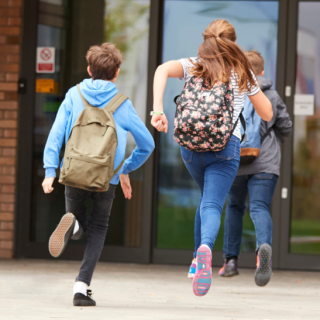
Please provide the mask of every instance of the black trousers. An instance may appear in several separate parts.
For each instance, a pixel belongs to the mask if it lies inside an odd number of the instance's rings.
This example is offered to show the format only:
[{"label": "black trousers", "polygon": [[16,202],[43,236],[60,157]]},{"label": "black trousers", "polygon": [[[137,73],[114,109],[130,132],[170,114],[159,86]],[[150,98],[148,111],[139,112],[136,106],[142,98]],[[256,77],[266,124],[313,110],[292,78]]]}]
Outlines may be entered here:
[{"label": "black trousers", "polygon": [[[108,191],[104,192],[92,192],[68,186],[65,187],[66,211],[74,214],[79,223],[79,231],[73,235],[72,239],[76,240],[81,238],[86,233],[88,238],[86,247],[79,274],[76,279],[76,281],[80,281],[90,285],[94,270],[99,259],[104,246],[105,238],[108,227],[108,223],[113,201],[115,194],[116,185],[110,185]],[[87,223],[86,212],[86,201],[90,197],[93,201],[93,205],[89,220]]]}]

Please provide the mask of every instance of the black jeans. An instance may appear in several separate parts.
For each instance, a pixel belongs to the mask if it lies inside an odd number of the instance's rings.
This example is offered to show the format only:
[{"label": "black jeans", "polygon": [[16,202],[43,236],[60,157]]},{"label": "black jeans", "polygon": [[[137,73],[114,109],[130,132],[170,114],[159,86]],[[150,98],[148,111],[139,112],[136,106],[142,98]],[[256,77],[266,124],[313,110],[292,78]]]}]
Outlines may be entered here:
[{"label": "black jeans", "polygon": [[[93,273],[102,251],[108,226],[108,222],[115,193],[116,185],[110,185],[108,191],[104,192],[92,192],[68,186],[65,187],[66,211],[74,214],[79,223],[80,227],[79,231],[73,235],[72,239],[76,240],[81,238],[86,232],[88,238],[86,247],[79,274],[76,279],[76,281],[80,281],[90,285]],[[89,197],[93,200],[93,205],[89,220],[86,219],[86,201]]]}]

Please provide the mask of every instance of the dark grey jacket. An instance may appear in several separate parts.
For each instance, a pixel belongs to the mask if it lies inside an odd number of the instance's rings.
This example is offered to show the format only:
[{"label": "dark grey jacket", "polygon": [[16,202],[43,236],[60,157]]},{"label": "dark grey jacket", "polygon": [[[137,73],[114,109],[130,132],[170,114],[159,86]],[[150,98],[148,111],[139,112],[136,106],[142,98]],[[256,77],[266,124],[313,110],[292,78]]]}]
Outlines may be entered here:
[{"label": "dark grey jacket", "polygon": [[[250,164],[244,165],[240,165],[237,175],[250,175],[257,174],[262,172],[275,174],[279,176],[280,172],[281,155],[280,142],[276,135],[274,130],[271,130],[270,134],[266,137],[261,146],[260,154],[255,161]],[[286,137],[290,135],[292,131],[292,122],[288,113],[287,114],[286,106],[276,91],[272,89],[270,89],[272,85],[272,81],[261,77],[258,77],[261,89],[270,101],[273,109],[273,116],[272,120],[268,122],[264,121],[261,122],[261,136],[262,138],[270,127],[276,128],[283,137]]]}]

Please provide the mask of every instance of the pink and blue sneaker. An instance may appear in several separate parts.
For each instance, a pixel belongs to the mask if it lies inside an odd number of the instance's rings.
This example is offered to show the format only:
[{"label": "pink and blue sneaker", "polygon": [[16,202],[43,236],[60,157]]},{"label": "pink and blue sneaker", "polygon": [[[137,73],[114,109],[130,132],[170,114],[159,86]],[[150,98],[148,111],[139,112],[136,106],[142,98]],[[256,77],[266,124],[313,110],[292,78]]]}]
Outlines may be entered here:
[{"label": "pink and blue sneaker", "polygon": [[196,271],[196,262],[192,261],[192,262],[189,269],[188,276],[189,279],[193,279],[195,275]]},{"label": "pink and blue sneaker", "polygon": [[196,296],[203,296],[207,294],[209,290],[211,285],[212,271],[211,265],[212,263],[212,254],[210,248],[206,245],[201,245],[197,251],[197,264],[196,271],[195,275],[193,279],[193,291]]}]

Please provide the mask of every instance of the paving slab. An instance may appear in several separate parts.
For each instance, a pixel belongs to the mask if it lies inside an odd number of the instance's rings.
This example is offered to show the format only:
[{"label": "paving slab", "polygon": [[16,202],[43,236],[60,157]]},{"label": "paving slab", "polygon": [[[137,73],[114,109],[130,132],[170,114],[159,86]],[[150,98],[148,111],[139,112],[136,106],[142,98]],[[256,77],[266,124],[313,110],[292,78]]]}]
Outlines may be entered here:
[{"label": "paving slab", "polygon": [[192,291],[191,281],[187,277],[188,266],[181,266],[98,263],[91,286],[98,306],[87,308],[72,307],[72,289],[74,281],[80,266],[80,262],[69,261],[29,260],[0,260],[0,320],[18,319],[31,320],[63,319],[96,320],[104,319],[149,320],[199,320],[203,319],[224,320],[293,320],[297,319],[314,320],[320,320],[320,272],[310,272],[274,271],[271,281],[266,287],[260,288],[254,284],[254,269],[242,269],[239,276],[225,279],[218,276],[218,269],[213,269],[213,278],[211,290],[205,297],[195,297]]}]

